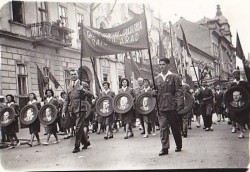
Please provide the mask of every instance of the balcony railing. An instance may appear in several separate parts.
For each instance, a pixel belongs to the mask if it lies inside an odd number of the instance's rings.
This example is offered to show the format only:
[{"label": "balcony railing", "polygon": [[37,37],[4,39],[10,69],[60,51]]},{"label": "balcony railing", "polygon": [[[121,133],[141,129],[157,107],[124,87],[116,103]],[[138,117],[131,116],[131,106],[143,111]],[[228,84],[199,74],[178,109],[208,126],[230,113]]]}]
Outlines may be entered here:
[{"label": "balcony railing", "polygon": [[37,40],[37,43],[45,43],[43,44],[52,43],[55,47],[57,43],[58,46],[71,46],[72,40],[71,33],[73,33],[73,30],[69,29],[70,28],[60,26],[58,23],[53,22],[52,24],[49,22],[39,22],[41,23],[36,23],[30,24],[31,30],[31,37]]}]

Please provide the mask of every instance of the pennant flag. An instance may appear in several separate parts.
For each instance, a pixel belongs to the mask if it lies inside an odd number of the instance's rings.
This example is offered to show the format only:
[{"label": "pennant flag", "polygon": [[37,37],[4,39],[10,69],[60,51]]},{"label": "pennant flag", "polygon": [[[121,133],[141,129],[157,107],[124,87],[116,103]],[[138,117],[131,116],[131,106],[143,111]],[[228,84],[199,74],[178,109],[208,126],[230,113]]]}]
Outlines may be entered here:
[{"label": "pennant flag", "polygon": [[128,59],[127,54],[128,53],[125,53],[124,58],[125,73],[125,76],[129,81],[131,83],[132,70],[131,65],[131,60]]},{"label": "pennant flag", "polygon": [[36,63],[37,67],[37,74],[38,84],[39,94],[42,99],[44,99],[44,89],[45,87],[48,83],[48,79],[45,77],[40,69]]},{"label": "pennant flag", "polygon": [[158,53],[158,57],[165,57],[165,51],[164,46],[160,35],[160,31],[159,34],[159,44]]},{"label": "pennant flag", "polygon": [[57,89],[60,85],[59,83],[49,70],[48,71],[48,75],[50,80],[55,84],[55,88]]},{"label": "pennant flag", "polygon": [[127,52],[140,50],[149,48],[148,43],[148,37],[145,12],[136,16],[136,17],[131,20],[119,26],[113,28],[105,29],[100,29],[83,26],[83,36],[84,42],[83,56],[85,57],[102,56],[107,55],[118,54]]},{"label": "pennant flag", "polygon": [[130,55],[132,70],[133,73],[134,71],[134,76],[136,80],[140,77],[142,77],[141,73],[138,66],[134,60],[130,51]]},{"label": "pennant flag", "polygon": [[191,54],[190,53],[188,44],[186,38],[184,31],[182,27],[182,24],[181,26],[180,24],[183,38],[183,45],[186,51],[187,51],[187,54],[190,58],[191,56]]},{"label": "pennant flag", "polygon": [[237,32],[236,37],[236,56],[237,56],[242,60],[246,59],[245,58],[242,48],[238,34]]}]

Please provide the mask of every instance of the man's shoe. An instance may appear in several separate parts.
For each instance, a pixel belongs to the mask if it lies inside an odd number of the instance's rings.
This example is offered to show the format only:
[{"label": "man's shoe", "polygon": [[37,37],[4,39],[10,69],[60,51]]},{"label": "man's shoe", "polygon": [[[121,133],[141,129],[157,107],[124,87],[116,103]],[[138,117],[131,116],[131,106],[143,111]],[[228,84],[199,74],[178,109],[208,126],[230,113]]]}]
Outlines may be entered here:
[{"label": "man's shoe", "polygon": [[74,153],[80,152],[80,149],[75,147],[73,151],[71,152]]},{"label": "man's shoe", "polygon": [[89,141],[81,148],[83,149],[87,149],[87,147],[91,145]]},{"label": "man's shoe", "polygon": [[181,148],[178,148],[178,146],[175,150],[175,152],[181,152]]},{"label": "man's shoe", "polygon": [[141,135],[145,134],[144,130],[141,134]]},{"label": "man's shoe", "polygon": [[159,156],[167,155],[168,153],[168,149],[162,149],[159,154]]},{"label": "man's shoe", "polygon": [[209,131],[209,128],[206,128],[205,131]]},{"label": "man's shoe", "polygon": [[128,139],[128,136],[125,136],[124,139]]}]

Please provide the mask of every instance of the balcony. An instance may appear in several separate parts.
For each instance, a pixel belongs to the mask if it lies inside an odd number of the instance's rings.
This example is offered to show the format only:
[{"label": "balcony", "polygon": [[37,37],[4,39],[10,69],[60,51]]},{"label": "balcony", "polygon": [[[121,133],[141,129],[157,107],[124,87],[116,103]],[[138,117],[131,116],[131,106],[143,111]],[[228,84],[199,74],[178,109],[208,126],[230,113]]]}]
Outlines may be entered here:
[{"label": "balcony", "polygon": [[71,34],[74,31],[66,27],[60,26],[60,22],[52,22],[52,24],[49,22],[39,22],[41,23],[36,23],[30,24],[31,30],[31,38],[35,39],[34,46],[41,45],[43,45],[58,48],[64,47],[68,47],[72,45],[72,39]]}]

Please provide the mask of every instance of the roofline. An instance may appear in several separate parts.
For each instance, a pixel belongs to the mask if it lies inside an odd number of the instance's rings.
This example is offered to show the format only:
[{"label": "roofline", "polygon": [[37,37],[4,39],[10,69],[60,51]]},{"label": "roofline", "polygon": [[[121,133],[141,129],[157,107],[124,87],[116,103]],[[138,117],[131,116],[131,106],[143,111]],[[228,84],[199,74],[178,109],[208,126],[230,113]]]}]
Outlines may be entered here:
[{"label": "roofline", "polygon": [[[216,60],[216,58],[203,51],[196,47],[188,43],[190,49],[191,47],[192,49],[197,51],[205,55],[211,60]],[[178,37],[177,38],[178,40],[182,42],[184,41]]]}]

